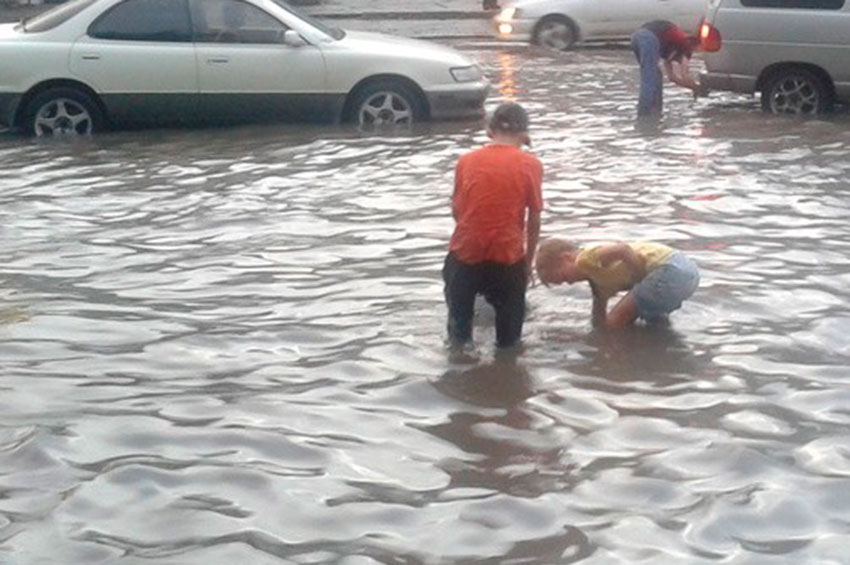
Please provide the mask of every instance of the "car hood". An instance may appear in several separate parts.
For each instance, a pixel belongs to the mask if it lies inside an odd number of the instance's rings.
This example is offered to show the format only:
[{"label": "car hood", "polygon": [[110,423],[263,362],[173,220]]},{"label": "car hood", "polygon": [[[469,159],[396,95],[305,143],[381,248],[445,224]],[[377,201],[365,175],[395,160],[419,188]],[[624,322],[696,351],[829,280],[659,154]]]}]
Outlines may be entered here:
[{"label": "car hood", "polygon": [[337,46],[346,49],[351,49],[360,53],[372,54],[378,57],[395,56],[430,60],[436,62],[442,62],[451,66],[466,66],[474,64],[472,60],[449,47],[426,41],[370,32],[350,31],[346,30],[346,34],[344,38],[336,42]]}]

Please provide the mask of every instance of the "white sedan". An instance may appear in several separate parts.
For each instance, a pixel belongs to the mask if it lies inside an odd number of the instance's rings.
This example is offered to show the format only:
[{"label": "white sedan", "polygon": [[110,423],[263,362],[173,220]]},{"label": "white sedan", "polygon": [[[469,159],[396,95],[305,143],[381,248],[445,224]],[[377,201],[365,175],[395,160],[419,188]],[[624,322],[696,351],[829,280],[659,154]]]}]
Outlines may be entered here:
[{"label": "white sedan", "polygon": [[581,41],[618,40],[626,39],[644,23],[654,20],[668,20],[676,24],[688,33],[697,33],[708,0],[520,0],[509,4],[495,17],[495,33],[502,39],[527,41],[556,50],[566,50]]},{"label": "white sedan", "polygon": [[246,121],[293,120],[350,121],[369,127],[390,124],[409,124],[421,120],[481,117],[489,83],[476,63],[455,51],[432,43],[372,33],[348,32],[329,27],[296,11],[283,0],[74,0],[17,24],[0,24],[0,124],[38,135],[86,134],[112,126],[164,125]]}]

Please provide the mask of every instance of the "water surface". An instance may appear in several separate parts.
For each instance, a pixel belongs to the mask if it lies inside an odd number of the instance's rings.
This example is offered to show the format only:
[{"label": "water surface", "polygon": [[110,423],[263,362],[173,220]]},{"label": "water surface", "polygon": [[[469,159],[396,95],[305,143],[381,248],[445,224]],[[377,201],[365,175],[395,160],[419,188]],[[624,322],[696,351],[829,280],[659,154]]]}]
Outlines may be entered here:
[{"label": "water surface", "polygon": [[845,563],[850,535],[850,388],[847,383],[850,270],[850,119],[845,112],[809,122],[767,116],[747,97],[719,94],[697,102],[672,87],[667,90],[665,121],[653,132],[634,128],[637,69],[625,50],[591,49],[555,56],[527,49],[474,49],[496,85],[490,104],[515,99],[532,112],[534,149],[545,165],[545,232],[587,243],[610,239],[657,239],[685,250],[701,265],[702,285],[667,327],[598,334],[589,325],[590,292],[584,287],[532,288],[523,353],[494,355],[492,314],[482,306],[476,329],[479,363],[455,364],[443,347],[445,315],[439,271],[452,227],[448,204],[456,158],[487,140],[480,123],[435,124],[395,136],[375,138],[346,128],[277,126],[185,131],[128,132],[57,142],[0,137],[0,564],[398,564]]}]

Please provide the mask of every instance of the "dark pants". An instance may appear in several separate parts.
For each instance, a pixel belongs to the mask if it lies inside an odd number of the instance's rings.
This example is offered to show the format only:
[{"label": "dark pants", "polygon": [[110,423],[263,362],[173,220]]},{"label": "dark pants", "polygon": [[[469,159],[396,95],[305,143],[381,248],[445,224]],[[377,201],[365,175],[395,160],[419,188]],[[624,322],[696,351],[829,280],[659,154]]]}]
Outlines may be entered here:
[{"label": "dark pants", "polygon": [[472,340],[472,330],[476,295],[480,294],[494,307],[496,315],[496,334],[498,347],[509,347],[515,345],[520,340],[525,314],[525,297],[527,282],[526,266],[524,259],[509,266],[492,262],[473,264],[463,263],[456,258],[452,252],[446,257],[442,273],[445,285],[444,292],[448,310],[448,335],[453,345],[461,345]]},{"label": "dark pants", "polygon": [[663,75],[659,67],[660,59],[660,43],[657,36],[650,30],[642,28],[634,33],[631,38],[631,47],[640,65],[640,89],[637,112],[638,117],[651,116],[661,117],[663,101]]}]

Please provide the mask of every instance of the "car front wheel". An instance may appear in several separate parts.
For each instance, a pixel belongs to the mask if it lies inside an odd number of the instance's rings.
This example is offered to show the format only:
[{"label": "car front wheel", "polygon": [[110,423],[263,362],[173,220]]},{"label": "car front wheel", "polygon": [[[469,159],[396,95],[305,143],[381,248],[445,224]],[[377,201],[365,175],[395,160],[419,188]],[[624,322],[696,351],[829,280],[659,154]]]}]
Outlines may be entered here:
[{"label": "car front wheel", "polygon": [[367,85],[355,93],[348,118],[363,128],[370,129],[400,126],[408,126],[423,119],[424,113],[420,99],[409,87],[400,81],[387,80],[375,82]]},{"label": "car front wheel", "polygon": [[774,114],[815,115],[826,111],[832,106],[832,93],[822,78],[809,70],[797,68],[782,70],[771,76],[766,82],[762,91],[761,101],[763,110]]},{"label": "car front wheel", "polygon": [[547,16],[540,21],[535,30],[533,38],[533,43],[553,50],[562,51],[572,48],[578,39],[578,35],[574,26],[567,18],[560,16]]},{"label": "car front wheel", "polygon": [[32,135],[41,136],[89,135],[101,129],[103,125],[103,117],[99,108],[89,95],[78,89],[66,87],[48,89],[34,97],[27,106],[25,111],[23,125],[26,131]]}]

